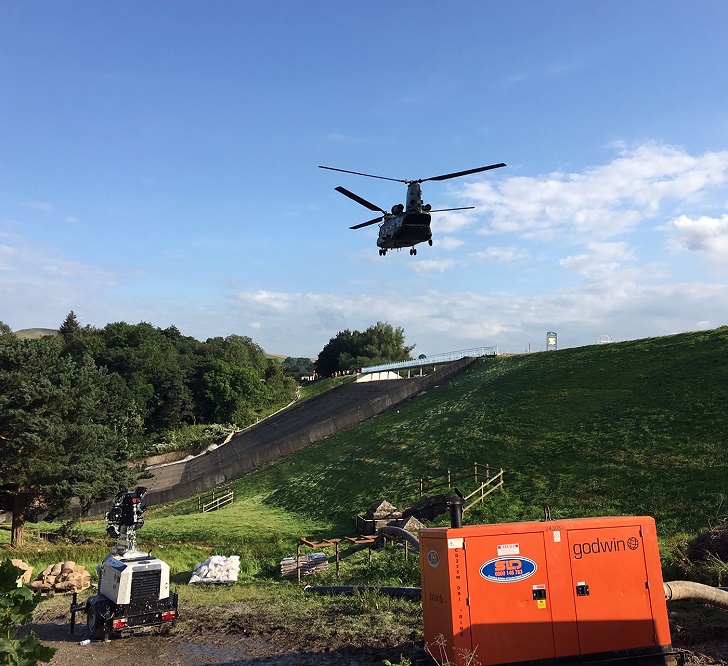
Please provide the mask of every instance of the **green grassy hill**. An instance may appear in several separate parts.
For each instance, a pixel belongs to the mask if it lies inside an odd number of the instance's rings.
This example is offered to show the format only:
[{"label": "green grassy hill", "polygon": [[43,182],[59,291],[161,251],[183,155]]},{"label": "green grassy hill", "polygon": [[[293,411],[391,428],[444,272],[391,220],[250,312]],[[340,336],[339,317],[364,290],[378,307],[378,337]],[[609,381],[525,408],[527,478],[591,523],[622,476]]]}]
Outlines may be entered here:
[{"label": "green grassy hill", "polygon": [[539,519],[546,504],[555,518],[617,514],[646,514],[655,516],[662,534],[694,533],[715,523],[728,512],[728,461],[725,456],[728,418],[728,326],[717,330],[510,357],[482,358],[466,373],[409,403],[291,456],[237,482],[239,492],[262,496],[266,504],[317,519],[347,525],[376,500],[386,499],[402,507],[418,497],[418,479],[462,468],[471,469],[474,462],[505,468],[506,491],[466,514],[466,522]]},{"label": "green grassy hill", "polygon": [[36,328],[31,328],[29,329],[23,329],[13,332],[17,337],[23,339],[36,339],[47,336],[55,336],[59,334],[58,329]]}]

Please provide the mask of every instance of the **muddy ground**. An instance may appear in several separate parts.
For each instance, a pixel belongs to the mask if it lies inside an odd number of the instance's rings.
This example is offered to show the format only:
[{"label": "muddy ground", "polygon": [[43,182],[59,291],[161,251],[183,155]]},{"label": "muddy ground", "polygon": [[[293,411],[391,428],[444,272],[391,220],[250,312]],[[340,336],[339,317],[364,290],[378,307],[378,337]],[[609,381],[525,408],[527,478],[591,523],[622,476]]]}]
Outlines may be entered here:
[{"label": "muddy ground", "polygon": [[127,638],[115,638],[108,642],[93,641],[86,645],[80,644],[87,636],[84,614],[79,612],[74,636],[70,632],[68,604],[41,605],[36,611],[33,623],[23,628],[23,632],[34,631],[44,644],[58,649],[50,664],[54,666],[108,666],[153,664],[157,666],[193,666],[216,665],[233,666],[255,664],[270,666],[381,666],[384,660],[400,665],[407,658],[413,666],[424,661],[423,643],[414,636],[408,641],[389,640],[387,636],[362,635],[353,640],[351,634],[338,636],[330,632],[322,639],[306,625],[297,624],[294,617],[284,626],[276,626],[247,611],[243,604],[232,604],[214,609],[195,609],[194,615],[180,619],[168,635],[153,634]]},{"label": "muddy ground", "polygon": [[[85,615],[79,613],[75,635],[70,635],[68,607],[64,602],[39,606],[33,624],[25,627],[23,631],[33,630],[46,645],[58,648],[50,666],[117,666],[121,664],[167,666],[202,666],[207,665],[234,666],[254,664],[273,666],[381,666],[386,659],[393,664],[410,663],[414,666],[426,663],[421,634],[404,642],[367,634],[358,636],[329,634],[322,640],[307,626],[297,624],[294,618],[284,626],[275,626],[254,615],[247,614],[244,604],[234,604],[212,609],[197,609],[192,617],[181,619],[168,635],[151,635],[92,642],[86,645],[79,644],[86,638]],[[689,607],[670,614],[673,646],[683,654],[685,666],[707,666],[713,664],[728,664],[728,610],[697,618]]]}]

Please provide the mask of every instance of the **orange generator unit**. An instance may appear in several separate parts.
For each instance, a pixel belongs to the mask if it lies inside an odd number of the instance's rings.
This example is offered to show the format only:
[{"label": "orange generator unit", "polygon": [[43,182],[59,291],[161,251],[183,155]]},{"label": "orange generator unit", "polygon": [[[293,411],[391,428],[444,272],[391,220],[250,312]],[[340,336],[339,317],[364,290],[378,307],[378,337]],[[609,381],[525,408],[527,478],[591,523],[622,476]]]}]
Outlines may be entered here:
[{"label": "orange generator unit", "polygon": [[654,518],[648,517],[604,517],[459,527],[460,520],[453,520],[455,527],[429,528],[420,530],[420,548],[425,648],[433,663],[461,666],[468,664],[495,665],[558,660],[562,665],[601,662],[677,664],[679,655],[672,649]]}]

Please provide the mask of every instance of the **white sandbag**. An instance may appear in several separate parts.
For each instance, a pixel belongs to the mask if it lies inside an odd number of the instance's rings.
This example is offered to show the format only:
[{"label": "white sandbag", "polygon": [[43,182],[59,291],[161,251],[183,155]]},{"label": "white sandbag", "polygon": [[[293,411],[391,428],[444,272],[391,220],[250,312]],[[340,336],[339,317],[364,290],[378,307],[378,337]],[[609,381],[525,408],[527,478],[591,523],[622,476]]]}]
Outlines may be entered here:
[{"label": "white sandbag", "polygon": [[198,564],[195,571],[190,578],[189,584],[204,583],[221,583],[232,584],[236,582],[238,577],[240,565],[240,557],[236,555],[232,555],[228,557],[216,555],[218,556],[211,556],[209,560]]}]

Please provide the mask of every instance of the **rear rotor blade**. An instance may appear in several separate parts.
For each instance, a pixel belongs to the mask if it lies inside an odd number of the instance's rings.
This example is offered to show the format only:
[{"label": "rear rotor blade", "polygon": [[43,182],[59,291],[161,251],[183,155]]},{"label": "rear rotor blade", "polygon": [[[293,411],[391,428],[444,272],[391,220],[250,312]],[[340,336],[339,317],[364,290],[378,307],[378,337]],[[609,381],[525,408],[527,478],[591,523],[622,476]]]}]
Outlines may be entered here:
[{"label": "rear rotor blade", "polygon": [[380,217],[370,220],[369,221],[352,226],[350,229],[357,229],[365,227],[379,222],[385,218],[381,215]]},{"label": "rear rotor blade", "polygon": [[443,209],[430,210],[429,212],[433,213],[436,212],[442,212],[451,211],[462,210],[473,209],[476,207],[472,206],[468,206],[470,207],[462,207]]},{"label": "rear rotor blade", "polygon": [[388,180],[398,182],[408,182],[401,179],[396,179],[375,175],[358,172],[325,166],[318,166],[321,168],[336,171],[369,177],[380,179]]},{"label": "rear rotor blade", "polygon": [[342,187],[340,185],[334,189],[363,206],[370,210],[380,212],[384,214],[387,213],[383,209]]},{"label": "rear rotor blade", "polygon": [[472,174],[507,166],[504,162],[483,167],[462,171],[423,179],[417,182],[434,181],[440,181],[448,179]]}]

